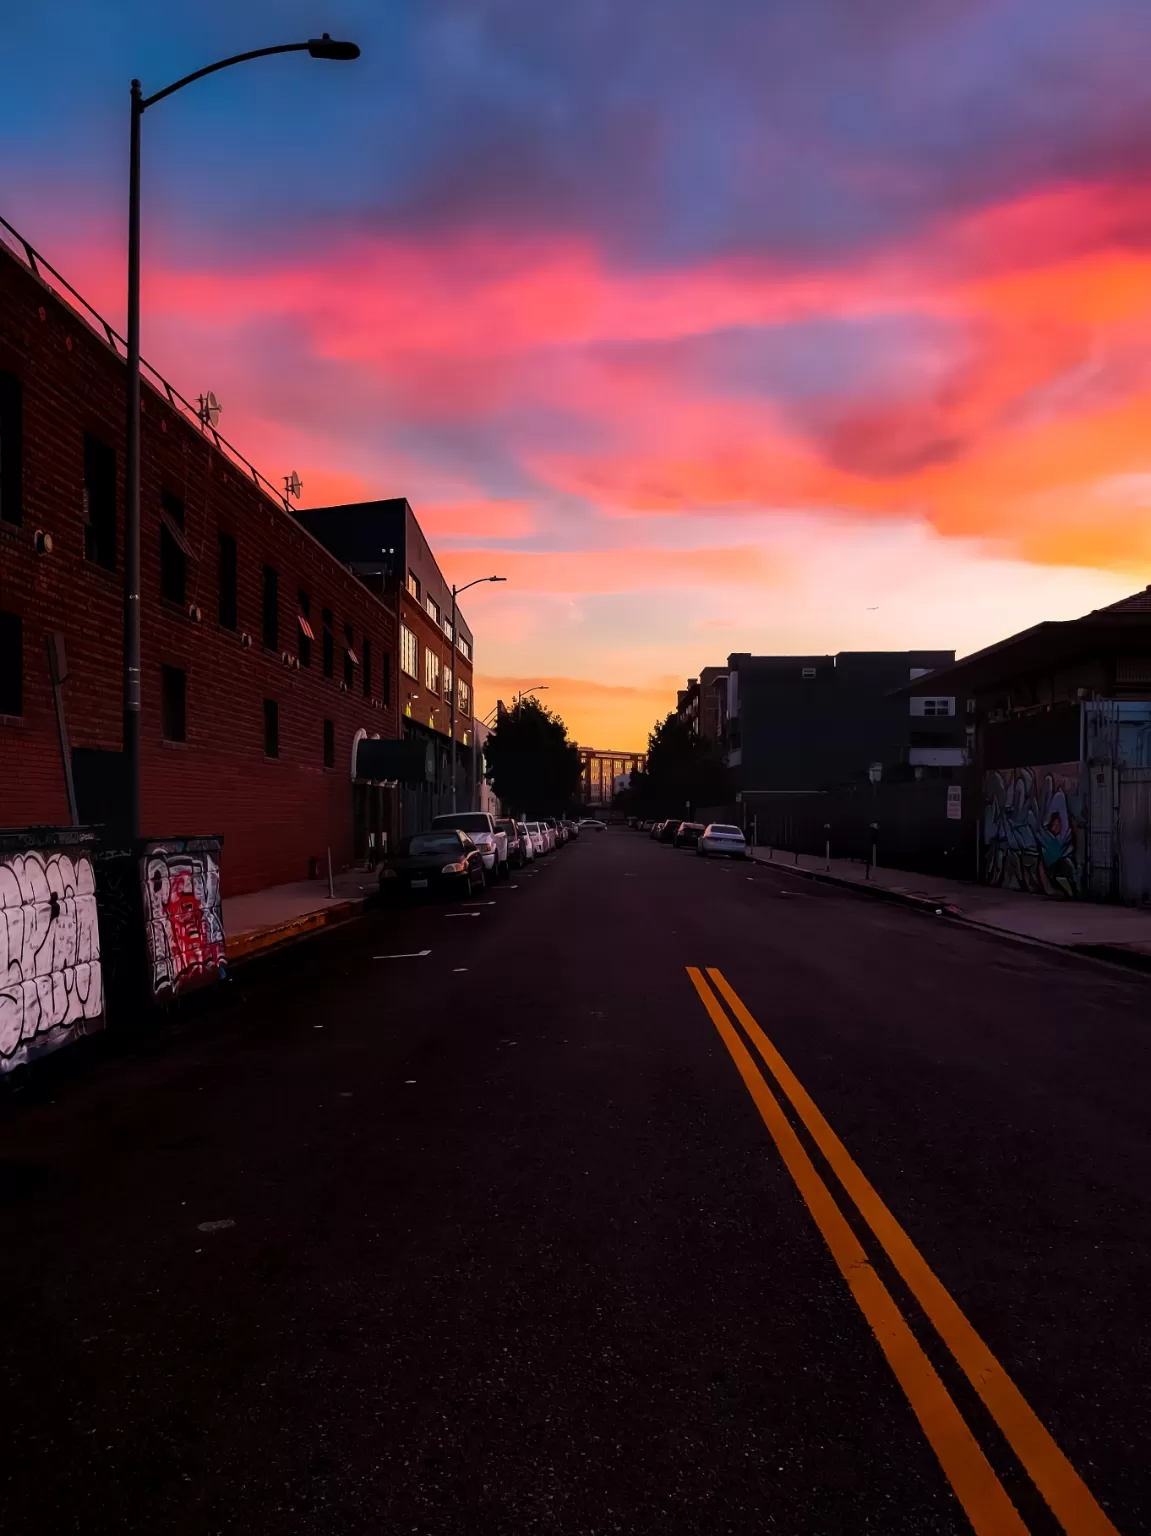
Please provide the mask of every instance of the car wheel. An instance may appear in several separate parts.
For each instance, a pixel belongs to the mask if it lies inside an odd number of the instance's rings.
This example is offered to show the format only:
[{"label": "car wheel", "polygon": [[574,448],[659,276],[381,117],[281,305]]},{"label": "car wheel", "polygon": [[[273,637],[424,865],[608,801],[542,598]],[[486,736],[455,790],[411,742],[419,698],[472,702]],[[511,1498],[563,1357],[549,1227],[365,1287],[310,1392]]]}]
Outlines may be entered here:
[{"label": "car wheel", "polygon": [[499,866],[500,878],[508,878],[510,871],[510,865],[508,861],[505,861]]}]

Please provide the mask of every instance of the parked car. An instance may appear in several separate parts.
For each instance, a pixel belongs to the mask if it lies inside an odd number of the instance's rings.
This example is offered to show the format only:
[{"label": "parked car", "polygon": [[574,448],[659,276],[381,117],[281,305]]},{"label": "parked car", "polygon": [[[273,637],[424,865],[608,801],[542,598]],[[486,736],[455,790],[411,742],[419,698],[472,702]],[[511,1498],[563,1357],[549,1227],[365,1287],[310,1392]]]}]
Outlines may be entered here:
[{"label": "parked car", "polygon": [[497,830],[494,818],[487,812],[457,812],[436,816],[431,822],[432,829],[454,829],[467,833],[483,855],[484,869],[494,880],[508,874],[508,851],[506,834]]},{"label": "parked car", "polygon": [[704,824],[691,822],[681,822],[676,831],[673,838],[673,847],[696,847],[699,839],[705,830]]},{"label": "parked car", "polygon": [[601,832],[606,830],[606,822],[594,818],[581,818],[579,824],[580,830]]},{"label": "parked car", "polygon": [[673,818],[665,821],[661,825],[659,836],[659,842],[667,844],[673,844],[677,832],[681,824],[677,819]]},{"label": "parked car", "polygon": [[545,818],[537,823],[545,839],[546,845],[546,851],[550,853],[555,850],[557,843],[554,827],[549,824]]},{"label": "parked car", "polygon": [[567,835],[561,823],[555,817],[546,818],[546,824],[552,833],[554,840],[554,846],[559,846],[567,841]]},{"label": "parked car", "polygon": [[379,874],[381,895],[412,899],[448,895],[462,896],[483,890],[485,881],[483,853],[466,832],[456,829],[438,829],[412,835],[401,842],[395,854],[386,857]]},{"label": "parked car", "polygon": [[507,839],[507,860],[509,868],[520,868],[526,861],[523,843],[517,823],[512,819],[501,819],[496,822],[496,831],[504,833]]},{"label": "parked car", "polygon": [[545,830],[538,821],[531,821],[526,824],[533,843],[535,857],[541,857],[548,852],[548,842]]},{"label": "parked car", "polygon": [[529,824],[523,821],[516,823],[523,861],[525,863],[533,861],[536,855],[535,840],[529,829]]},{"label": "parked car", "polygon": [[751,857],[751,852],[741,828],[734,825],[712,823],[708,825],[698,839],[696,846],[698,855],[702,857],[714,856],[724,856],[747,859]]},{"label": "parked car", "polygon": [[658,820],[649,823],[649,835],[651,839],[658,840],[659,836],[664,824],[663,820]]},{"label": "parked car", "polygon": [[568,831],[570,839],[574,839],[578,838],[580,829],[578,823],[570,819],[566,819],[564,824]]}]

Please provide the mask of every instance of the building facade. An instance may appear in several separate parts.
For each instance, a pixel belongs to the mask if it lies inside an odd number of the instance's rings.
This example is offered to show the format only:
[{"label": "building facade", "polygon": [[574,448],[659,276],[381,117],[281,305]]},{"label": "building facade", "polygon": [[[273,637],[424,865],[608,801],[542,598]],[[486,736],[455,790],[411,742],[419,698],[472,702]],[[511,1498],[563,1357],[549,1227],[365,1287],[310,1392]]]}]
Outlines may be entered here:
[{"label": "building facade", "polygon": [[631,772],[643,770],[646,766],[646,753],[609,751],[580,746],[579,751],[581,769],[580,792],[581,803],[590,808],[601,810],[609,809],[618,794],[629,785]]},{"label": "building facade", "polygon": [[[303,877],[325,865],[329,847],[337,869],[351,862],[383,816],[382,789],[354,781],[355,742],[365,736],[395,736],[400,729],[399,684],[391,662],[400,638],[395,607],[360,583],[287,511],[270,486],[163,381],[150,374],[141,393],[142,831],[150,837],[219,833],[225,838],[220,875],[225,896]],[[0,827],[71,822],[64,763],[72,770],[79,821],[115,825],[124,815],[125,774],[122,761],[125,369],[119,337],[82,303],[0,241]]]},{"label": "building facade", "polygon": [[726,736],[727,704],[727,681],[729,669],[725,667],[705,667],[698,678],[688,679],[686,688],[677,693],[677,712],[681,721],[702,738],[723,742]]},{"label": "building facade", "polygon": [[736,653],[729,657],[725,694],[728,760],[742,792],[816,790],[876,779],[947,776],[963,767],[967,759],[966,723],[954,696],[927,692],[908,698],[896,690],[954,660],[954,651],[904,651],[900,652],[848,652],[819,656],[754,656]]},{"label": "building facade", "polygon": [[428,741],[434,748],[435,774],[427,785],[402,790],[400,821],[405,834],[427,825],[431,816],[451,807],[451,709],[455,690],[455,763],[457,807],[472,806],[478,774],[473,714],[474,635],[459,609],[452,634],[452,594],[409,502],[403,497],[299,511],[297,518],[353,575],[397,614],[396,649],[392,666],[403,737]]}]

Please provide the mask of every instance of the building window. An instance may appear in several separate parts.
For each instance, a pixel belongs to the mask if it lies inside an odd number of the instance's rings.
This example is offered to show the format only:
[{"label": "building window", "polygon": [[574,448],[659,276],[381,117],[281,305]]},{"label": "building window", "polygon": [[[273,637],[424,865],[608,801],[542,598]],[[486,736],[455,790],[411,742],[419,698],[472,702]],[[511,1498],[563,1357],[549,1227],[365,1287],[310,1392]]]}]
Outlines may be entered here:
[{"label": "building window", "polygon": [[0,611],[0,715],[23,716],[23,664],[22,619],[14,613]]},{"label": "building window", "polygon": [[333,616],[331,610],[324,608],[322,612],[322,668],[324,677],[329,678],[333,677],[334,657],[333,624]]},{"label": "building window", "polygon": [[472,657],[471,644],[461,633],[457,638],[457,646],[460,652],[466,659],[470,661]]},{"label": "building window", "polygon": [[391,663],[391,657],[389,652],[385,650],[382,659],[382,681],[381,694],[382,702],[386,705],[390,705]]},{"label": "building window", "polygon": [[452,668],[445,663],[443,671],[443,695],[445,699],[450,702],[452,695],[453,675]]},{"label": "building window", "polygon": [[20,381],[11,374],[0,372],[0,519],[18,527],[22,522],[22,387]]},{"label": "building window", "polygon": [[370,699],[372,695],[372,663],[370,638],[365,634],[362,644],[362,688],[363,696]]},{"label": "building window", "polygon": [[802,678],[806,680],[811,680],[816,678],[816,668],[812,666],[808,666],[801,669]]},{"label": "building window", "polygon": [[440,623],[440,609],[438,604],[432,597],[428,596],[425,601],[426,610],[431,618],[438,626]]},{"label": "building window", "polygon": [[323,724],[323,760],[325,768],[335,768],[335,733],[334,722],[330,719],[324,719]]},{"label": "building window", "polygon": [[411,678],[418,679],[418,651],[416,635],[405,626],[401,624],[400,635],[401,640],[400,659],[401,670]]},{"label": "building window", "polygon": [[437,652],[431,647],[425,647],[425,686],[430,693],[438,694],[440,686],[440,658]]},{"label": "building window", "polygon": [[299,661],[302,667],[311,667],[311,648],[314,635],[310,622],[310,598],[307,592],[301,589],[298,592],[297,643]]},{"label": "building window", "polygon": [[160,559],[161,593],[163,599],[183,606],[185,601],[187,555],[191,552],[184,535],[185,511],[183,500],[165,491],[161,496],[160,523]]},{"label": "building window", "polygon": [[161,668],[161,729],[163,740],[170,742],[186,742],[186,673],[184,669],[164,664]]},{"label": "building window", "polygon": [[407,574],[406,585],[407,590],[417,603],[421,600],[421,585],[419,579],[410,568]]},{"label": "building window", "polygon": [[238,624],[237,599],[237,546],[235,538],[220,530],[218,536],[219,578],[218,621],[221,628],[236,631]]},{"label": "building window", "polygon": [[465,715],[468,715],[470,710],[470,688],[467,682],[461,678],[458,682],[457,703],[458,710]]},{"label": "building window", "polygon": [[263,644],[268,650],[279,651],[278,594],[278,573],[276,569],[264,563],[263,570]]},{"label": "building window", "polygon": [[951,716],[954,712],[954,698],[924,698],[922,702],[922,712],[925,717]]},{"label": "building window", "polygon": [[279,758],[279,733],[278,704],[276,700],[266,699],[263,702],[264,732],[264,753],[267,758]]},{"label": "building window", "polygon": [[343,679],[346,688],[351,689],[354,681],[354,667],[357,659],[354,649],[354,638],[352,625],[345,623],[344,634]]},{"label": "building window", "polygon": [[90,434],[84,434],[84,472],[83,501],[85,525],[85,559],[108,570],[116,570],[116,451]]}]

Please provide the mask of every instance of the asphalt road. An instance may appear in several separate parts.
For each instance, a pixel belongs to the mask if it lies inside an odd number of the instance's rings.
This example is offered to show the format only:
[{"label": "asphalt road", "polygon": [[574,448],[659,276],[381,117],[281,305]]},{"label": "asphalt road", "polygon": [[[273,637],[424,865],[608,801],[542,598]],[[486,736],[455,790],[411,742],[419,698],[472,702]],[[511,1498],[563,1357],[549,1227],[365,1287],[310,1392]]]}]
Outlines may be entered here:
[{"label": "asphalt road", "polygon": [[0,1106],[0,1290],[4,1317],[0,1521],[5,1532],[227,1533],[779,1533],[1137,1532],[1151,1529],[1151,1135],[1151,981],[758,868],[705,862],[616,828],[561,850],[469,907],[376,914],[251,966],[140,1044],[60,1055]]}]

